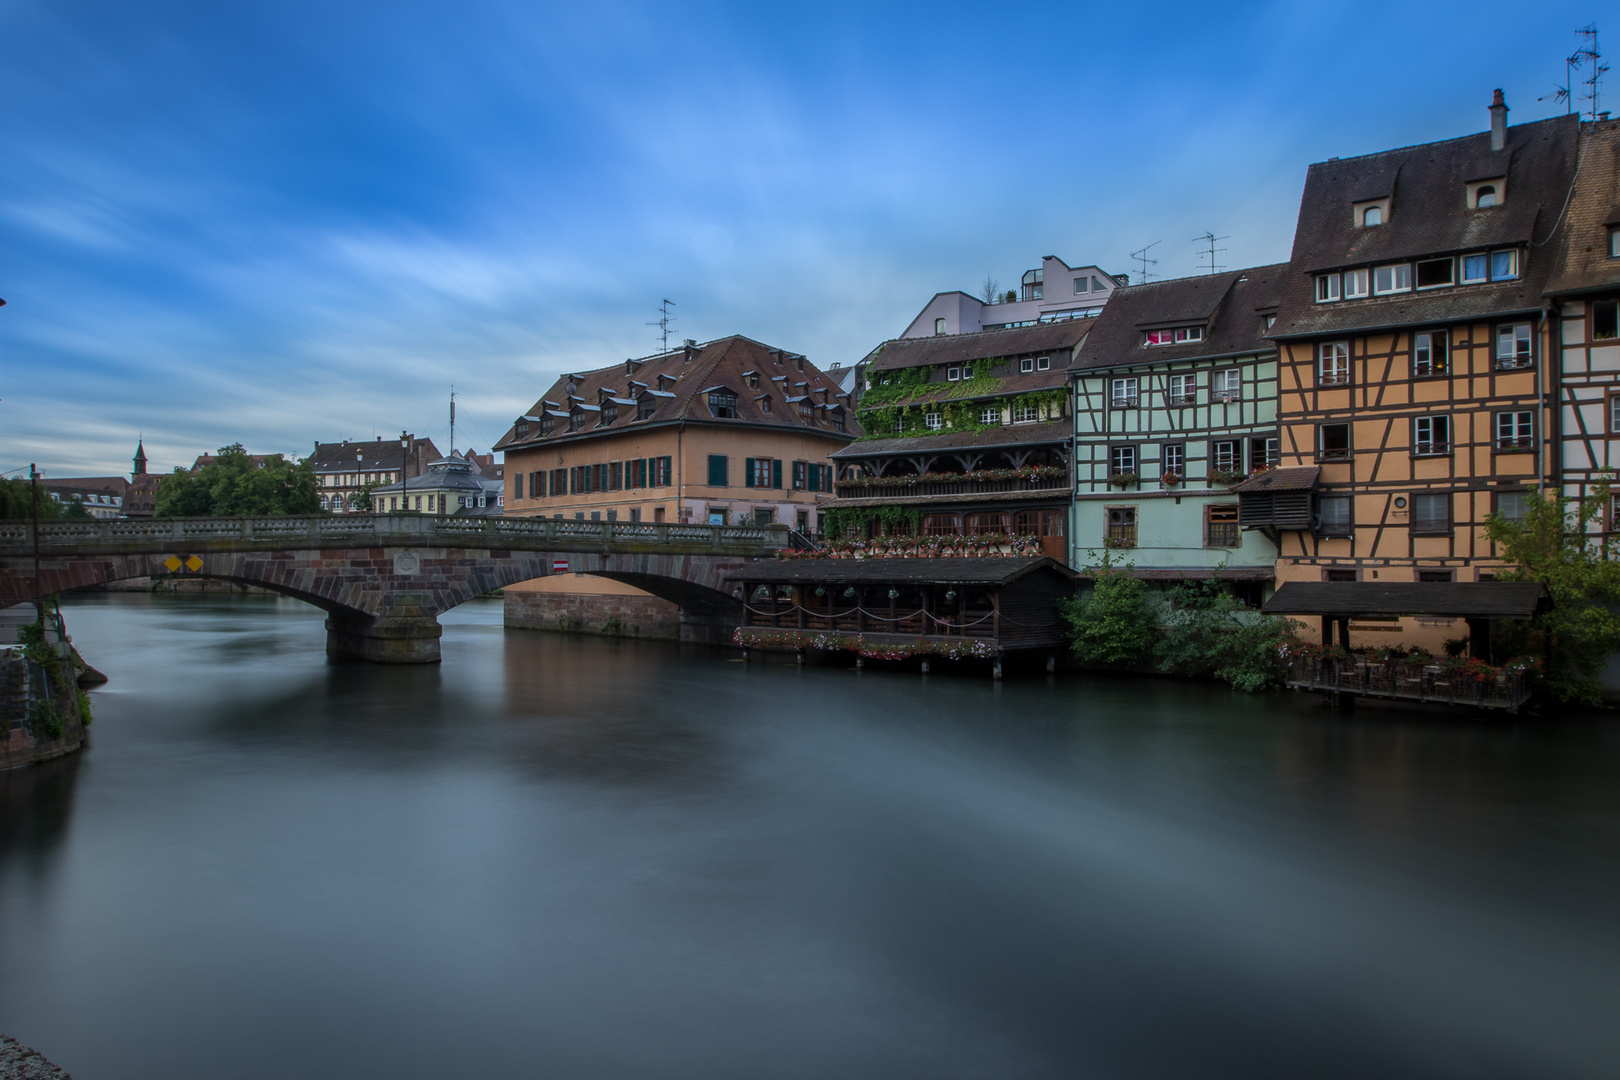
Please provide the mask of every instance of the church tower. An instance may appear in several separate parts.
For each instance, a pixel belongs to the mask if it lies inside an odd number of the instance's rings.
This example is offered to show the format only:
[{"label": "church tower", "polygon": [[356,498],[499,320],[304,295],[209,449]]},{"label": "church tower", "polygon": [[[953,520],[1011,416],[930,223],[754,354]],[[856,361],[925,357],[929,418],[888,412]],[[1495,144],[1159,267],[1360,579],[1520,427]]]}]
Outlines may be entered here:
[{"label": "church tower", "polygon": [[146,475],[147,458],[144,453],[143,442],[138,440],[137,450],[133,460],[133,469],[132,478],[139,477]]}]

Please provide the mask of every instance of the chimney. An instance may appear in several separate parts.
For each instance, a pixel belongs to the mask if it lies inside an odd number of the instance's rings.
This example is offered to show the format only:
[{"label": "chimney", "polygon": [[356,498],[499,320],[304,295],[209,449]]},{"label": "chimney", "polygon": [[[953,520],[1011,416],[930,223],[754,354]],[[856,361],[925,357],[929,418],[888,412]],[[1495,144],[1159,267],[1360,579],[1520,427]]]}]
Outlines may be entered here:
[{"label": "chimney", "polygon": [[1502,151],[1505,147],[1505,133],[1508,109],[1505,103],[1502,90],[1498,88],[1494,92],[1493,100],[1489,109],[1491,117],[1491,140],[1490,145],[1492,151]]}]

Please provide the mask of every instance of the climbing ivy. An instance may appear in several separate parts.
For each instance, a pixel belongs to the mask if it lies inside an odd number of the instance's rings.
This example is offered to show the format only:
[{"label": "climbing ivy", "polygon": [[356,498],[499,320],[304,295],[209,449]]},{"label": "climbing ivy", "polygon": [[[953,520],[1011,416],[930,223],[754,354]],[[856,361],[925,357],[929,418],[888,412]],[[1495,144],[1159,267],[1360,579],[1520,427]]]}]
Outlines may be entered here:
[{"label": "climbing ivy", "polygon": [[841,538],[847,535],[852,526],[861,537],[871,536],[878,526],[890,532],[903,528],[913,533],[920,529],[921,510],[892,506],[858,508],[844,507],[830,507],[822,511],[822,528],[825,535],[836,538]]},{"label": "climbing ivy", "polygon": [[[1037,405],[1049,416],[1055,413],[1061,416],[1061,407],[1067,400],[1067,391],[1062,388],[1031,391],[1008,398],[991,397],[986,401],[981,393],[970,400],[937,402],[907,405],[897,404],[862,409],[860,416],[863,433],[860,440],[867,440],[917,435],[921,436],[982,431],[1005,426],[999,415],[1003,408],[1014,410]],[[986,424],[980,418],[980,411],[989,404],[998,407],[998,421]],[[939,412],[943,423],[939,429],[928,429],[925,418],[928,412]],[[999,386],[1002,380],[990,379]]]}]

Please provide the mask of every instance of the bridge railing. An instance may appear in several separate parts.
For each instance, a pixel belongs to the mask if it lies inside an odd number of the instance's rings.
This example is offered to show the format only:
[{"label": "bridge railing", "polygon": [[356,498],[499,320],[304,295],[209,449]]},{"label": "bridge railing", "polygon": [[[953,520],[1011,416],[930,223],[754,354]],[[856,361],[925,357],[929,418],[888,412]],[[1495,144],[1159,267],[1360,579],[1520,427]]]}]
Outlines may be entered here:
[{"label": "bridge railing", "polygon": [[[564,520],[540,518],[478,518],[397,513],[223,518],[172,518],[51,521],[38,524],[41,550],[86,545],[97,547],[160,542],[255,541],[267,545],[292,541],[332,541],[336,547],[370,539],[379,545],[431,545],[444,541],[460,546],[483,538],[496,548],[513,541],[540,542],[547,541],[698,545],[721,549],[773,549],[788,546],[788,529],[779,525],[715,525]],[[0,521],[0,551],[11,556],[30,553],[33,545],[33,523],[26,521]]]}]

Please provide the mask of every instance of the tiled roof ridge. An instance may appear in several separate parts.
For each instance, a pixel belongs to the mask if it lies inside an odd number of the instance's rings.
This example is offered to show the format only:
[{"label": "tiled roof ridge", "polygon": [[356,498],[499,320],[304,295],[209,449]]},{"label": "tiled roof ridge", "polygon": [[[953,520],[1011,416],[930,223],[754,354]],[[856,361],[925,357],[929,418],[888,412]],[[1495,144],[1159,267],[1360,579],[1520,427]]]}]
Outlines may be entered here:
[{"label": "tiled roof ridge", "polygon": [[[1430,148],[1438,148],[1450,144],[1490,137],[1490,129],[1479,131],[1444,139],[1395,147],[1349,157],[1336,157],[1310,163],[1308,170],[1333,165],[1354,164]],[[1566,115],[1558,115],[1506,126],[1506,144],[1503,151],[1490,151],[1511,154],[1521,148],[1513,145],[1513,132],[1538,125],[1553,124],[1567,119]]]},{"label": "tiled roof ridge", "polygon": [[875,353],[893,344],[936,341],[942,338],[951,340],[977,337],[994,334],[1011,334],[1026,331],[1044,326],[1076,321],[1087,321],[1082,319],[1053,319],[1036,322],[1032,325],[1005,326],[945,335],[926,335],[918,337],[896,337],[882,341],[871,351]]}]

